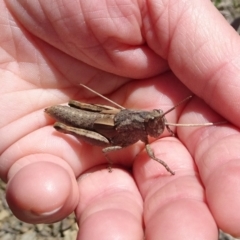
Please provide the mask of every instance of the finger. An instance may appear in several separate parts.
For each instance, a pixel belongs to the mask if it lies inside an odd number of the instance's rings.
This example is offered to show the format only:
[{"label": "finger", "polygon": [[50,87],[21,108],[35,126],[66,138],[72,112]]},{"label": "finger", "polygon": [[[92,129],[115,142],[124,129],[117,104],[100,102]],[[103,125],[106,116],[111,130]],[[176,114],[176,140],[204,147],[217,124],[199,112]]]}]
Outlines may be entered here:
[{"label": "finger", "polygon": [[116,239],[116,235],[118,239],[129,239],[134,240],[143,239],[144,237],[142,222],[142,199],[135,184],[135,183],[129,173],[115,167],[110,174],[106,169],[96,169],[84,174],[78,180],[80,196],[79,204],[76,210],[76,214],[79,227],[78,239]]},{"label": "finger", "polygon": [[[101,148],[91,146],[87,144],[81,143],[73,137],[56,132],[51,125],[34,131],[21,138],[10,146],[1,154],[0,163],[0,175],[2,179],[9,182],[7,193],[7,200],[14,214],[20,219],[27,222],[36,223],[46,223],[60,220],[68,215],[75,209],[79,195],[75,178],[85,170],[102,163],[106,163],[106,159],[102,153]],[[118,159],[113,156],[114,162]],[[95,158],[94,162],[91,158]]]},{"label": "finger", "polygon": [[152,1],[148,1],[148,8],[146,14],[146,21],[149,25],[146,34],[146,40],[150,47],[162,57],[168,60],[169,66],[176,75],[189,89],[202,98],[218,112],[240,127],[238,120],[240,116],[239,106],[232,103],[238,101],[240,84],[239,78],[240,74],[239,62],[240,50],[240,37],[226,21],[213,5],[211,1],[206,0],[188,1]]},{"label": "finger", "polygon": [[[218,233],[217,226],[206,203],[205,198],[204,190],[198,177],[197,170],[193,160],[186,148],[174,137],[169,137],[158,140],[151,144],[156,156],[166,162],[175,173],[175,176],[170,175],[162,165],[150,159],[144,151],[136,157],[134,164],[134,175],[139,188],[144,200],[144,221],[146,228],[146,239],[175,239],[177,235],[177,239],[217,239]],[[204,228],[204,231],[199,230]]]},{"label": "finger", "polygon": [[78,193],[76,180],[74,175],[69,166],[65,162],[58,158],[47,154],[36,154],[34,155],[26,156],[16,162],[11,168],[8,174],[9,180],[7,187],[6,196],[9,206],[15,216],[23,221],[35,224],[38,223],[50,223],[58,221],[69,215],[76,207],[78,200]]},{"label": "finger", "polygon": [[[36,223],[57,221],[69,215],[75,208],[78,201],[78,192],[76,180],[76,176],[88,166],[97,163],[93,162],[84,164],[79,157],[79,142],[75,139],[69,139],[66,141],[60,136],[51,137],[54,129],[50,126],[36,130],[26,135],[10,146],[1,154],[0,163],[0,177],[8,183],[7,192],[7,201],[14,214],[20,219],[27,222]],[[106,160],[102,157],[104,162]],[[100,151],[99,148],[98,156]]]},{"label": "finger", "polygon": [[[21,25],[38,38],[39,38],[52,45],[71,56],[99,69],[122,76],[136,78],[141,78],[153,76],[168,69],[168,64],[158,55],[144,44],[144,39],[142,35],[142,21],[140,8],[137,1],[125,1],[120,4],[115,1],[101,1],[97,0],[90,3],[85,1],[73,1],[65,0],[61,6],[58,2],[52,3],[51,6],[45,2],[33,1],[22,1],[17,3],[14,1],[8,1],[7,6],[16,19],[17,18]],[[36,13],[36,8],[41,10]],[[64,5],[68,7],[60,7]],[[55,11],[51,11],[54,7]],[[26,12],[29,14],[22,14]]]},{"label": "finger", "polygon": [[[240,236],[239,225],[236,223],[240,221],[239,215],[240,205],[240,187],[239,183],[240,179],[239,150],[239,145],[240,137],[239,130],[228,124],[209,127],[189,128],[178,128],[178,133],[179,137],[187,147],[195,160],[198,168],[201,179],[206,190],[207,201],[213,215],[219,227],[224,231],[237,236]],[[200,122],[211,121],[215,122],[222,119],[201,101],[195,98],[186,108],[180,120],[182,122]],[[193,115],[193,110],[195,111]]]}]

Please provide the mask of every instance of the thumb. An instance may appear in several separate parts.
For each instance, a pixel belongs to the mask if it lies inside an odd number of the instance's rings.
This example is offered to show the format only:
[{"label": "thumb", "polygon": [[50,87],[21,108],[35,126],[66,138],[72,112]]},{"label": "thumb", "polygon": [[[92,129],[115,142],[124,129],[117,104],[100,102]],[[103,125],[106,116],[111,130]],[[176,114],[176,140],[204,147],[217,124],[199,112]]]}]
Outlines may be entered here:
[{"label": "thumb", "polygon": [[232,102],[239,100],[240,76],[240,37],[221,15],[210,1],[206,0],[184,1],[185,0],[175,1],[154,1],[149,1],[146,17],[151,24],[151,28],[146,35],[146,39],[149,46],[163,58],[167,60],[171,69],[174,73],[190,90],[203,99],[215,110],[229,120],[239,126],[240,110],[240,106]]}]

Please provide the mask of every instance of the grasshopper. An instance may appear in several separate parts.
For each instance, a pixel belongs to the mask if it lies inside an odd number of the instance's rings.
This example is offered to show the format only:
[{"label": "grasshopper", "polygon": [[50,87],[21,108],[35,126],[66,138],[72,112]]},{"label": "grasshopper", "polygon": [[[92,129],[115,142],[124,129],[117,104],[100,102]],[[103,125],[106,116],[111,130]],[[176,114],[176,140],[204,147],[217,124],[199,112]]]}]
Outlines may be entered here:
[{"label": "grasshopper", "polygon": [[109,159],[106,153],[126,147],[135,143],[140,140],[145,144],[145,147],[149,157],[163,165],[166,169],[169,172],[173,175],[175,174],[163,160],[157,158],[154,153],[149,144],[148,135],[157,138],[161,135],[166,127],[173,137],[175,135],[169,126],[207,126],[214,125],[214,123],[194,124],[172,124],[167,122],[165,115],[174,109],[179,105],[188,100],[193,96],[190,96],[183,100],[173,107],[164,113],[161,109],[155,109],[151,111],[135,110],[126,109],[114,102],[82,84],[79,84],[83,87],[105,99],[117,106],[118,108],[105,105],[84,103],[73,100],[69,101],[68,106],[56,105],[45,109],[45,112],[58,121],[54,125],[54,127],[57,131],[75,136],[77,139],[82,140],[90,144],[103,147],[103,152],[108,160]]}]

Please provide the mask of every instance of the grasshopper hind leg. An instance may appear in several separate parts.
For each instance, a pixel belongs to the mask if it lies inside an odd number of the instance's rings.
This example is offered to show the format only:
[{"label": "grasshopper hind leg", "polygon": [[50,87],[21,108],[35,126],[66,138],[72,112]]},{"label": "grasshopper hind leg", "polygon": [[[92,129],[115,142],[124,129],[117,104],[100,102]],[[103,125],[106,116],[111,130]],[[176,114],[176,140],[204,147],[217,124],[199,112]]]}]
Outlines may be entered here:
[{"label": "grasshopper hind leg", "polygon": [[54,128],[58,131],[65,134],[69,134],[75,137],[79,140],[82,140],[92,145],[95,145],[105,147],[109,145],[109,142],[107,138],[98,133],[84,129],[69,126],[60,122],[56,122],[54,125]]}]

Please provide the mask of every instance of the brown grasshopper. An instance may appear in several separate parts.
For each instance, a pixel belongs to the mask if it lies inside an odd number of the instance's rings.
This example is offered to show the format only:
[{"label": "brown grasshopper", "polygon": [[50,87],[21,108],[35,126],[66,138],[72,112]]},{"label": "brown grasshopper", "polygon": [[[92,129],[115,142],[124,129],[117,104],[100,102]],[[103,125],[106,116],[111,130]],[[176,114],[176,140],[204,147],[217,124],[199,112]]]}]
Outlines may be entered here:
[{"label": "brown grasshopper", "polygon": [[175,174],[163,160],[157,158],[154,153],[149,144],[148,135],[157,138],[162,134],[165,128],[174,136],[174,134],[168,125],[175,126],[207,126],[214,125],[214,123],[196,124],[171,124],[167,122],[165,115],[174,109],[179,105],[191,98],[191,95],[164,113],[161,109],[155,109],[151,111],[135,110],[126,109],[114,102],[82,84],[80,85],[114,104],[120,108],[116,108],[109,106],[97,104],[89,104],[80,102],[73,100],[68,101],[69,106],[56,105],[45,109],[45,112],[58,121],[54,124],[54,128],[58,131],[66,134],[70,134],[81,140],[93,145],[104,147],[102,150],[108,160],[107,153],[109,152],[123,148],[133,144],[140,140],[145,143],[146,150],[149,156],[164,166],[168,172],[169,172],[173,175]]}]

